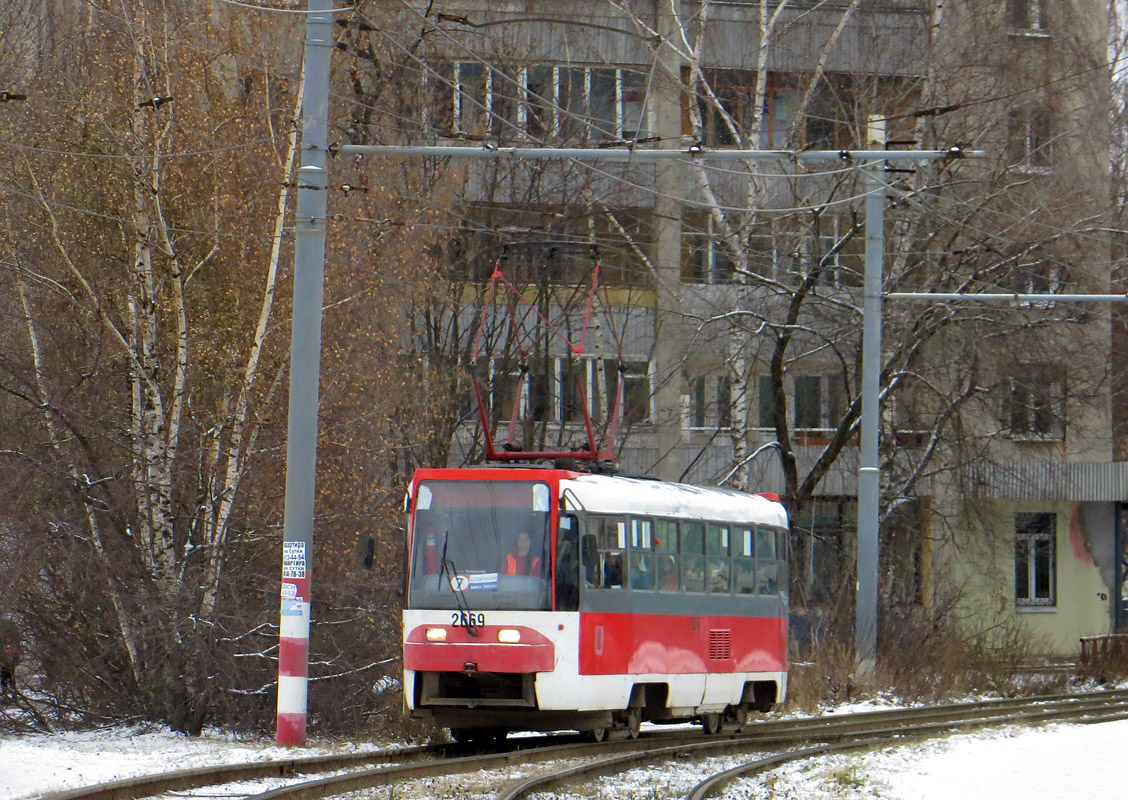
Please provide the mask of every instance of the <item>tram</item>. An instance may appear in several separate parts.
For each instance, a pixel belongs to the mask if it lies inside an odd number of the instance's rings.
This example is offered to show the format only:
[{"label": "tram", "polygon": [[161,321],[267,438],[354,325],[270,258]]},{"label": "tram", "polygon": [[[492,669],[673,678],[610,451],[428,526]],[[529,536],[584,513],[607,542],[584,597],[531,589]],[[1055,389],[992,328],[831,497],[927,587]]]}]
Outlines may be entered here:
[{"label": "tram", "polygon": [[404,706],[408,716],[433,719],[460,741],[497,739],[512,731],[577,730],[598,741],[615,729],[637,737],[641,722],[668,723],[694,721],[713,734],[724,724],[744,725],[750,715],[784,699],[787,683],[787,515],[775,496],[563,469],[527,465],[417,470],[408,493],[407,601],[403,616]]}]

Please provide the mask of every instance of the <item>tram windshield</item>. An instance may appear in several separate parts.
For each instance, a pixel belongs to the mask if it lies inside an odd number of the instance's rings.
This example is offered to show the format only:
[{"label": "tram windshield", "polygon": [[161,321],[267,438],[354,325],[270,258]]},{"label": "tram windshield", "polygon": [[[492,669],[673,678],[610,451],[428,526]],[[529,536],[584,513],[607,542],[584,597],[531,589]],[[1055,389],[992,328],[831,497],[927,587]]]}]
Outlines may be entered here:
[{"label": "tram windshield", "polygon": [[415,504],[408,604],[410,608],[442,608],[470,612],[513,609],[546,610],[550,608],[550,493],[548,484],[534,481],[458,481],[423,481],[418,486]]}]

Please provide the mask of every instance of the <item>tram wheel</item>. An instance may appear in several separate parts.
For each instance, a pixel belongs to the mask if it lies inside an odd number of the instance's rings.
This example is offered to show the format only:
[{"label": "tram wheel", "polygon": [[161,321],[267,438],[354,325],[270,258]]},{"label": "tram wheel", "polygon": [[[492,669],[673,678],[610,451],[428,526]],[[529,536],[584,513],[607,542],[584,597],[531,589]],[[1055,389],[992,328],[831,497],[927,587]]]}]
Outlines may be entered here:
[{"label": "tram wheel", "polygon": [[701,715],[700,720],[705,735],[715,735],[720,731],[721,725],[721,715],[718,713],[707,713]]},{"label": "tram wheel", "polygon": [[591,742],[598,743],[603,742],[607,736],[607,728],[603,727],[599,727],[585,731],[583,733],[584,738]]},{"label": "tram wheel", "polygon": [[626,715],[626,729],[628,738],[632,740],[639,738],[642,713],[642,709],[638,707],[629,708]]},{"label": "tram wheel", "polygon": [[743,704],[731,707],[731,716],[737,732],[743,731],[748,726],[751,719],[752,713],[751,709]]}]

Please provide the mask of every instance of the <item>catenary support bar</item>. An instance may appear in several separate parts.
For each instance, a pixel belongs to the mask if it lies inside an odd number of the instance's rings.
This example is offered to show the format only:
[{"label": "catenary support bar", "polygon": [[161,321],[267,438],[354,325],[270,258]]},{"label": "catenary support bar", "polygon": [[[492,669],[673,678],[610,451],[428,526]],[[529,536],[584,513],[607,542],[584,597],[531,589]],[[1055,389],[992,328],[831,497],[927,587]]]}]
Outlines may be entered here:
[{"label": "catenary support bar", "polygon": [[1043,304],[1057,302],[1113,302],[1128,301],[1128,294],[1084,294],[1030,293],[958,293],[914,292],[888,292],[883,296],[888,299],[903,300],[926,300],[935,302],[962,301],[973,301],[1014,302]]},{"label": "catenary support bar", "polygon": [[713,149],[694,147],[680,149],[594,148],[505,147],[489,146],[478,147],[423,145],[331,145],[328,150],[333,154],[360,154],[390,156],[414,156],[495,159],[530,159],[598,161],[604,160],[645,162],[672,159],[721,161],[756,161],[839,162],[844,163],[878,161],[903,164],[949,158],[984,157],[985,151],[967,151],[957,147],[941,150],[890,151],[886,150],[813,150],[809,151]]}]

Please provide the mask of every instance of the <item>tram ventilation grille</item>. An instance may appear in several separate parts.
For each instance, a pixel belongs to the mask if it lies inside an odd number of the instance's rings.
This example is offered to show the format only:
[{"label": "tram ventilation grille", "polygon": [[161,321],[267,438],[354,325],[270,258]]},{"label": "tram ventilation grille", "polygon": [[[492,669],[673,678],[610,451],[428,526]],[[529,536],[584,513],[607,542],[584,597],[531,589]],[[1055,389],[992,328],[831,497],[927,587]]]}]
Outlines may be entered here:
[{"label": "tram ventilation grille", "polygon": [[731,658],[730,630],[726,629],[714,629],[709,631],[709,658],[712,660],[725,660]]}]

